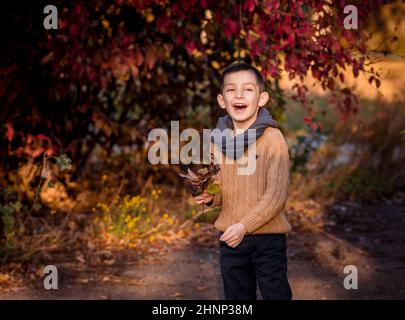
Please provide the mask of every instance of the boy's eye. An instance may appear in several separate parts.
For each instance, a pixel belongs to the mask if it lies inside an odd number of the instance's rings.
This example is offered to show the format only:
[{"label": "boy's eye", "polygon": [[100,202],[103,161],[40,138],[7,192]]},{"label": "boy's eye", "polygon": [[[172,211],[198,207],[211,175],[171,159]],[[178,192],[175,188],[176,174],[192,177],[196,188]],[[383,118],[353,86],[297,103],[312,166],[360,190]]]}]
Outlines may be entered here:
[{"label": "boy's eye", "polygon": [[229,92],[230,91],[234,91],[234,89],[228,89],[225,91]]},{"label": "boy's eye", "polygon": [[253,89],[249,88],[245,89],[248,91],[253,91]]}]

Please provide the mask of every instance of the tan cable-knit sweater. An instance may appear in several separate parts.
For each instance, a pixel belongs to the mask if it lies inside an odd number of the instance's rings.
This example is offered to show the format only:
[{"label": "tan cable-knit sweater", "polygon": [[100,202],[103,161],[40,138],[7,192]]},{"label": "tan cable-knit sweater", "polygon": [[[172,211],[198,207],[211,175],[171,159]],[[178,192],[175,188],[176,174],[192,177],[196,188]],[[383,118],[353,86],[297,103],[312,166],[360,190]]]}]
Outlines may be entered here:
[{"label": "tan cable-knit sweater", "polygon": [[[289,182],[289,157],[287,144],[280,130],[269,127],[256,142],[256,171],[250,175],[238,175],[237,170],[241,165],[236,162],[232,163],[225,163],[225,157],[222,152],[218,152],[222,157],[221,167],[216,180],[221,187],[221,193],[214,195],[214,200],[206,206],[214,208],[222,205],[222,209],[215,223],[215,228],[220,231],[225,231],[229,225],[241,222],[247,230],[247,234],[280,233],[287,233],[292,229],[285,215],[285,206],[287,198]],[[214,143],[210,148],[218,148]],[[249,150],[245,150],[246,157]]]}]

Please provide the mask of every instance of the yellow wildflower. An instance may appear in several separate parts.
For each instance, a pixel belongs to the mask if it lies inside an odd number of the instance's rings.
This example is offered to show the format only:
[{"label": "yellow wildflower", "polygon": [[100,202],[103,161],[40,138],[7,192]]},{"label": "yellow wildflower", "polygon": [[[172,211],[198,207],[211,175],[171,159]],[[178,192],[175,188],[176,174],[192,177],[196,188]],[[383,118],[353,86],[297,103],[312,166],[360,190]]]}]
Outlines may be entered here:
[{"label": "yellow wildflower", "polygon": [[132,229],[132,228],[134,225],[135,221],[133,220],[129,222],[128,225],[128,229]]}]

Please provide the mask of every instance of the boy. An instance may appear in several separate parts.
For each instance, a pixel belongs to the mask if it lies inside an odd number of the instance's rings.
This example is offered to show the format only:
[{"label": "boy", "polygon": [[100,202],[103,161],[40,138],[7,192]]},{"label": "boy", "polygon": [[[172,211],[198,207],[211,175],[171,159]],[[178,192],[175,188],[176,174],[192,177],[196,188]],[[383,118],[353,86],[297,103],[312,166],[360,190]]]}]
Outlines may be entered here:
[{"label": "boy", "polygon": [[[293,297],[287,276],[286,234],[292,229],[286,218],[285,207],[289,182],[289,160],[288,149],[285,139],[265,107],[270,95],[264,91],[265,84],[263,78],[257,69],[245,63],[236,63],[229,66],[223,71],[222,78],[221,93],[216,96],[221,108],[226,110],[228,115],[218,120],[217,128],[221,130],[230,129],[233,136],[227,136],[218,146],[214,139],[211,148],[219,148],[222,159],[217,179],[222,192],[213,196],[205,192],[203,195],[195,197],[196,203],[212,207],[223,206],[214,226],[219,232],[219,246],[221,273],[224,287],[225,299],[243,299],[256,300],[256,280],[258,283],[262,298],[266,300],[289,300]],[[244,155],[251,151],[252,143],[246,142],[246,129],[255,129],[256,135],[255,143],[256,155],[253,159],[256,163],[254,172],[248,175],[238,175],[238,162],[230,163],[224,157],[230,154],[225,152],[231,142],[236,154],[237,144],[236,133],[245,134],[242,149]]]}]

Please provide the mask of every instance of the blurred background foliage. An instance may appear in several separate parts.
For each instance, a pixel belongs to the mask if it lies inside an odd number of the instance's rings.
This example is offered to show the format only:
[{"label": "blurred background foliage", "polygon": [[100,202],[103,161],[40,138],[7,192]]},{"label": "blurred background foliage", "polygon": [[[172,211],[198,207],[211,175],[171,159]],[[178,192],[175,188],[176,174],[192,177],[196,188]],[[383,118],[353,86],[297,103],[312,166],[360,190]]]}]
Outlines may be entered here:
[{"label": "blurred background foliage", "polygon": [[[2,261],[44,259],[52,254],[66,254],[66,248],[88,248],[115,246],[135,247],[144,241],[154,241],[155,235],[163,230],[177,230],[178,234],[184,234],[181,222],[196,215],[197,211],[177,176],[178,166],[149,164],[147,160],[148,132],[154,128],[169,128],[171,120],[180,120],[180,128],[212,128],[223,113],[217,106],[220,72],[228,64],[240,59],[253,64],[264,74],[271,99],[267,107],[279,122],[289,144],[292,167],[292,200],[307,199],[379,201],[404,190],[404,153],[401,130],[405,130],[403,82],[405,48],[404,5],[398,1],[350,1],[358,6],[360,30],[348,31],[342,28],[344,1],[240,1],[53,1],[59,13],[59,30],[44,30],[43,25],[45,3],[7,1],[3,4],[1,29],[11,31],[3,33],[0,70],[0,155],[0,256]],[[212,212],[207,214],[211,223],[215,217]]]}]

